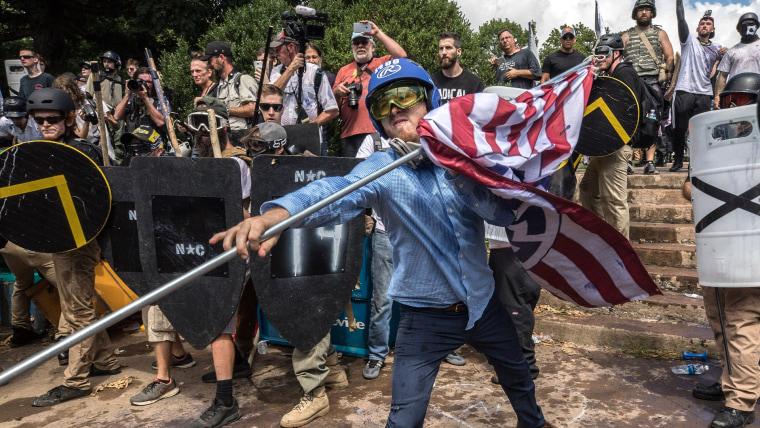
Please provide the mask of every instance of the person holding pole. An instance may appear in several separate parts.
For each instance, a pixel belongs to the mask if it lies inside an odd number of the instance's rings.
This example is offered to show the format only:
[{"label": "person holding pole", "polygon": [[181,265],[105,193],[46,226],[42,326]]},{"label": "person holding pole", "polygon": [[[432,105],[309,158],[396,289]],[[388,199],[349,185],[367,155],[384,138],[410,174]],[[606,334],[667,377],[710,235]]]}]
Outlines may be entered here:
[{"label": "person holding pole", "polygon": [[[386,222],[389,239],[393,247],[393,261],[395,268],[388,291],[388,296],[402,305],[395,351],[391,406],[387,427],[422,426],[435,379],[441,363],[448,354],[466,342],[487,355],[514,409],[521,428],[549,427],[535,398],[535,387],[511,319],[494,293],[493,275],[487,265],[483,219],[500,224],[509,224],[515,219],[512,210],[489,202],[477,206],[466,203],[461,194],[472,187],[472,182],[461,177],[462,181],[420,156],[366,185],[299,222],[293,227],[314,227],[341,223],[373,207]],[[214,235],[210,243],[224,242],[226,250],[235,246],[242,259],[249,259],[249,250],[265,258],[276,243],[278,234],[263,242],[258,241],[266,230],[329,195],[389,164],[419,147],[418,123],[426,113],[441,104],[440,95],[428,73],[415,62],[405,59],[394,59],[377,68],[371,78],[366,102],[373,124],[382,137],[388,139],[393,150],[373,153],[345,177],[329,177],[318,180],[282,198],[262,204],[260,216],[249,218],[227,231]]]}]

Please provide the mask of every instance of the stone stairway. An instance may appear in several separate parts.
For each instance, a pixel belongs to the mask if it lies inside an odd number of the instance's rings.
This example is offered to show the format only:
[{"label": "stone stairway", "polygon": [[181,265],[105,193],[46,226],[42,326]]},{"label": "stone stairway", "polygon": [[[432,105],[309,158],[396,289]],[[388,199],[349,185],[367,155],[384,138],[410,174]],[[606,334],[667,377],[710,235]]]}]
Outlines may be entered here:
[{"label": "stone stairway", "polygon": [[[695,236],[691,204],[681,196],[681,187],[686,177],[686,172],[671,173],[661,167],[659,175],[643,175],[640,167],[637,173],[628,177],[628,196],[630,219],[630,238],[632,245],[653,279],[663,291],[663,295],[609,308],[588,309],[563,301],[544,291],[536,311],[536,333],[548,334],[556,340],[616,348],[638,353],[680,354],[683,350],[717,355],[712,333],[706,320],[702,298],[687,297],[691,294],[701,296],[696,268]],[[578,174],[579,183],[583,174],[581,170]]]}]

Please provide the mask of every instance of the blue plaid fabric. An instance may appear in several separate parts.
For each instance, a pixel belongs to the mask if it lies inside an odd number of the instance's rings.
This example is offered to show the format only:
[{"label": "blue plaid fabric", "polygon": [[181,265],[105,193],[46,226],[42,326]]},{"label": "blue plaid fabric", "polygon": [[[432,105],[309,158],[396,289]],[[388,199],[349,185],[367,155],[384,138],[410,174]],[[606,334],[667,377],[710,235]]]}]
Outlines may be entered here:
[{"label": "blue plaid fabric", "polygon": [[[393,246],[394,270],[388,292],[389,297],[402,304],[415,307],[446,307],[459,302],[465,302],[469,308],[467,329],[471,329],[482,314],[494,290],[494,281],[487,263],[483,218],[476,214],[454,190],[445,170],[427,161],[415,170],[405,164],[312,215],[293,227],[314,227],[344,223],[370,207],[375,209],[385,223],[388,235]],[[289,195],[261,205],[261,213],[278,206],[293,214],[298,212],[395,160],[398,156],[392,151],[374,153],[346,176],[320,179]],[[508,225],[515,218],[511,210],[496,210],[491,221]]]}]

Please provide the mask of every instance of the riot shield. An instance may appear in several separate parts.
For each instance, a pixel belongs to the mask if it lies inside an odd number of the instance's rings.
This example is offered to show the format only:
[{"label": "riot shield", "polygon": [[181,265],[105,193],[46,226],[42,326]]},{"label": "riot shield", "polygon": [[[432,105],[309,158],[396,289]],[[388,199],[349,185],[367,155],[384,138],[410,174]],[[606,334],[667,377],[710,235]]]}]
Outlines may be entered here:
[{"label": "riot shield", "polygon": [[299,154],[306,153],[307,149],[311,154],[319,156],[321,150],[320,143],[320,132],[319,125],[315,123],[309,123],[305,124],[290,125],[282,127],[286,130],[289,147],[288,149],[291,154]]},{"label": "riot shield", "polygon": [[[308,350],[314,347],[328,332],[345,307],[358,280],[362,262],[362,241],[364,234],[364,219],[360,216],[342,225],[309,229],[291,229],[284,232],[268,258],[256,260],[251,266],[251,273],[261,309],[271,324],[281,335],[298,349]],[[327,176],[341,176],[347,174],[361,160],[350,158],[292,156],[262,156],[253,159],[251,203],[254,215],[261,204],[296,190],[311,182]]]},{"label": "riot shield", "polygon": [[96,237],[104,226],[109,215],[111,195],[108,183],[98,166],[83,153],[65,144],[47,141],[32,141],[16,145],[0,153],[0,235],[19,246],[32,251],[50,253],[66,252],[83,246]]},{"label": "riot shield", "polygon": [[595,78],[584,114],[581,129],[575,151],[588,156],[604,156],[614,152],[630,142],[631,138],[635,135],[639,121],[640,111],[639,104],[632,90],[620,80],[606,76]]},{"label": "riot shield", "polygon": [[[130,167],[108,168],[106,173],[113,184],[114,194],[113,213],[102,240],[104,257],[109,257],[116,271],[138,295],[142,296],[164,283],[223,252],[221,244],[210,246],[208,240],[212,234],[232,227],[243,219],[239,165],[232,159],[186,158],[166,157],[138,157],[133,160]],[[236,259],[202,276],[184,288],[160,300],[159,305],[176,330],[195,348],[202,349],[212,342],[234,316],[243,286],[245,264],[241,259]]]}]

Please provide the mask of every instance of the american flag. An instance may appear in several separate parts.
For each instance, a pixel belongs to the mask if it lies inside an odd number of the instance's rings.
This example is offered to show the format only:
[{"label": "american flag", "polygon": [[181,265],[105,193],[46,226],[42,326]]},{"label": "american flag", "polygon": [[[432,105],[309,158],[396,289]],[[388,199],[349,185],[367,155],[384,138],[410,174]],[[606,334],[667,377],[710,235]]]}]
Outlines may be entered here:
[{"label": "american flag", "polygon": [[571,73],[562,80],[531,89],[511,102],[504,100],[493,94],[477,94],[456,98],[445,105],[428,113],[418,126],[422,144],[430,159],[438,165],[458,172],[487,187],[497,196],[520,201],[515,210],[516,221],[507,228],[508,237],[519,260],[537,283],[560,298],[588,307],[601,307],[624,303],[662,293],[647,272],[627,239],[611,226],[591,212],[578,205],[538,189],[533,184],[552,174],[571,153],[577,142],[580,127],[593,79],[590,67],[585,67]]}]

